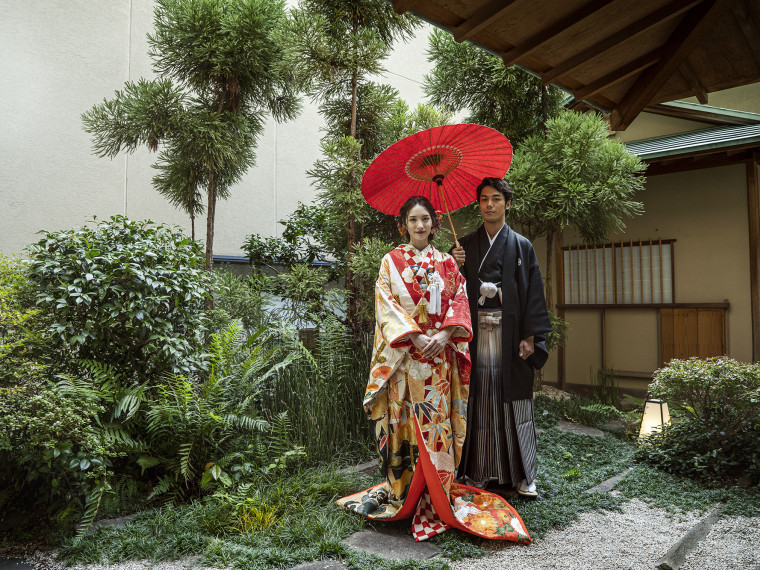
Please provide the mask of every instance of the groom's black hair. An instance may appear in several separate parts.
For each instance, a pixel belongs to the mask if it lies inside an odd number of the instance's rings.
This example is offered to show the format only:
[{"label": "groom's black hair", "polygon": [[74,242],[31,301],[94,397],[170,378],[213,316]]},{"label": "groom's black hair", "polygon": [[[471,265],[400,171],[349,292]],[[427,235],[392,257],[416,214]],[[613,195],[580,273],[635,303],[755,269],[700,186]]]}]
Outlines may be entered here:
[{"label": "groom's black hair", "polygon": [[487,186],[491,186],[502,194],[503,194],[505,201],[513,200],[513,191],[510,185],[504,179],[487,177],[482,180],[476,189],[477,199],[479,203],[482,190]]}]

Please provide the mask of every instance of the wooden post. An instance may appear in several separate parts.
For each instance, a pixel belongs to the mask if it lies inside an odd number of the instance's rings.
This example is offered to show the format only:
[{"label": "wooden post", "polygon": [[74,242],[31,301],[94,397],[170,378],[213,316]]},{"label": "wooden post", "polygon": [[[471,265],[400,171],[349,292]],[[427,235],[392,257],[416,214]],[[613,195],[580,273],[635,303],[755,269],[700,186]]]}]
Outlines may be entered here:
[{"label": "wooden post", "polygon": [[[555,257],[557,286],[555,287],[557,302],[557,315],[564,320],[565,312],[564,305],[565,301],[564,254],[562,249],[563,245],[563,234],[561,230],[555,233],[555,248],[556,253]],[[559,389],[564,389],[565,383],[565,351],[564,347],[559,347],[557,351],[557,379]]]},{"label": "wooden post", "polygon": [[752,359],[754,363],[760,360],[760,274],[760,248],[758,244],[760,237],[760,189],[758,185],[758,161],[760,161],[760,154],[755,152],[753,159],[746,162],[747,191],[750,260],[750,288],[751,310],[752,342]]}]

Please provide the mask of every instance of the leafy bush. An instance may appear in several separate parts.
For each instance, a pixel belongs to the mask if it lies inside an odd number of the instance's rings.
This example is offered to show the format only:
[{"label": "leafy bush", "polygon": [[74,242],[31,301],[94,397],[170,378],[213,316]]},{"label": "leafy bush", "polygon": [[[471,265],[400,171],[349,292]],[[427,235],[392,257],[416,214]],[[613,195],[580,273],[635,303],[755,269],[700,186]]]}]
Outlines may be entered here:
[{"label": "leafy bush", "polygon": [[50,344],[45,337],[44,331],[47,327],[43,313],[35,307],[36,286],[29,278],[27,269],[21,260],[0,255],[0,385],[7,384],[23,383],[30,375],[34,377],[42,368],[41,363],[47,359],[47,354]]},{"label": "leafy bush", "polygon": [[50,331],[61,346],[69,352],[68,359],[73,357],[108,362],[121,371],[133,373],[142,380],[169,371],[191,372],[199,365],[194,355],[200,343],[203,330],[203,307],[207,292],[207,280],[199,244],[168,227],[147,221],[135,222],[120,215],[98,225],[57,232],[44,232],[44,238],[29,247],[31,276],[39,285],[38,303],[41,309],[50,313],[53,319]]},{"label": "leafy bush", "polygon": [[106,489],[112,459],[119,454],[104,441],[93,419],[103,412],[102,406],[88,398],[76,399],[66,396],[54,385],[39,378],[27,380],[24,384],[0,389],[0,476],[5,488],[0,493],[0,513],[22,512],[39,507],[56,516],[59,521],[74,520],[87,510],[87,506],[97,503]]},{"label": "leafy bush", "polygon": [[252,333],[269,321],[268,312],[270,305],[267,297],[268,281],[267,276],[255,273],[245,276],[237,275],[230,271],[220,270],[212,273],[214,308],[207,312],[208,322],[208,328],[210,332],[218,332],[230,326],[234,320],[240,321],[247,332]]},{"label": "leafy bush", "polygon": [[365,238],[355,250],[349,263],[351,269],[355,276],[359,278],[361,282],[368,285],[363,289],[364,293],[358,305],[358,316],[366,325],[366,330],[371,331],[375,318],[375,291],[374,286],[368,286],[376,282],[380,269],[382,258],[395,246],[391,243],[374,238]]},{"label": "leafy bush", "polygon": [[746,476],[755,482],[760,481],[760,364],[745,364],[725,357],[704,359],[672,360],[668,366],[656,371],[650,389],[650,395],[667,401],[676,414],[683,414],[660,433],[649,436],[639,450],[639,457],[672,472],[697,477],[718,478]]}]

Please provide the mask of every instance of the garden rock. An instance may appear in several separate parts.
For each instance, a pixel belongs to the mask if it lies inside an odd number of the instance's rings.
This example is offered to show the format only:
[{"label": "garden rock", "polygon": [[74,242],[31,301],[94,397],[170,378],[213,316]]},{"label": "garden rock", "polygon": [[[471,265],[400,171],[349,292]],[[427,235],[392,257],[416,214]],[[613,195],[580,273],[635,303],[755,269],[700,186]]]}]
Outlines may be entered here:
[{"label": "garden rock", "polygon": [[292,568],[291,570],[341,570],[349,568],[339,561],[331,560],[325,560],[323,561],[314,561],[300,564]]},{"label": "garden rock", "polygon": [[718,521],[723,505],[719,504],[711,510],[709,514],[697,524],[690,529],[657,563],[657,568],[664,570],[677,570],[682,567],[685,559],[688,554],[697,547],[700,542],[705,538],[714,524]]},{"label": "garden rock", "polygon": [[24,562],[20,559],[12,558],[14,559],[0,559],[0,570],[31,570],[35,567]]},{"label": "garden rock", "polygon": [[581,425],[566,421],[567,420],[559,420],[557,424],[558,428],[564,431],[596,437],[604,437],[604,432],[596,428]]},{"label": "garden rock", "polygon": [[428,542],[418,542],[410,535],[403,535],[396,532],[384,529],[372,529],[358,532],[350,536],[345,540],[345,544],[352,549],[386,558],[400,560],[406,559],[421,560],[431,558],[440,554],[440,549]]}]

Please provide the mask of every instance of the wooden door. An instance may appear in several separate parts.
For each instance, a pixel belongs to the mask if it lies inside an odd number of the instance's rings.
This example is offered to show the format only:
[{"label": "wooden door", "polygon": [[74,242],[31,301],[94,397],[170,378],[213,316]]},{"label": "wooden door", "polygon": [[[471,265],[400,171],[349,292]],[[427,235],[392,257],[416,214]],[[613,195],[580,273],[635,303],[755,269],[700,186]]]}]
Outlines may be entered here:
[{"label": "wooden door", "polygon": [[713,356],[721,356],[726,354],[725,315],[725,309],[699,308],[661,308],[660,313],[660,365],[664,366],[673,358],[685,359],[694,356],[701,358]]}]

